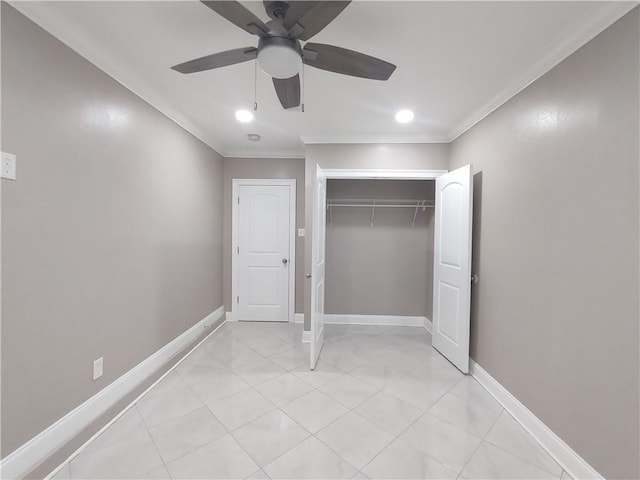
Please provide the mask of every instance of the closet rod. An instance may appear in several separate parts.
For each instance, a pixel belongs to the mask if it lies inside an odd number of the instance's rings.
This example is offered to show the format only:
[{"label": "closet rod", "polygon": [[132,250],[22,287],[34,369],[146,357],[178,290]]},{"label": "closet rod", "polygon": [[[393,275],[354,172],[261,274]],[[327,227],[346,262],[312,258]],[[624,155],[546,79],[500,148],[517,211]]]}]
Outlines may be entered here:
[{"label": "closet rod", "polygon": [[326,207],[329,211],[329,224],[333,225],[332,211],[334,207],[360,207],[371,208],[371,218],[370,223],[372,228],[374,225],[375,211],[376,207],[381,208],[411,208],[415,209],[412,222],[412,227],[414,227],[417,215],[419,209],[424,211],[428,208],[436,206],[426,200],[384,199],[379,200],[369,199],[327,199]]},{"label": "closet rod", "polygon": [[370,208],[374,207],[393,208],[414,208],[418,207],[424,209],[430,207],[434,207],[434,205],[426,200],[374,199],[327,199],[327,207],[361,207]]},{"label": "closet rod", "polygon": [[416,208],[416,207],[424,209],[427,208],[432,208],[435,206],[429,204],[421,205],[423,204],[416,205],[416,203],[404,205],[392,204],[383,204],[379,203],[371,204],[332,204],[328,203],[326,208],[335,207],[364,207],[371,208],[375,207],[377,208],[381,207],[386,208]]}]

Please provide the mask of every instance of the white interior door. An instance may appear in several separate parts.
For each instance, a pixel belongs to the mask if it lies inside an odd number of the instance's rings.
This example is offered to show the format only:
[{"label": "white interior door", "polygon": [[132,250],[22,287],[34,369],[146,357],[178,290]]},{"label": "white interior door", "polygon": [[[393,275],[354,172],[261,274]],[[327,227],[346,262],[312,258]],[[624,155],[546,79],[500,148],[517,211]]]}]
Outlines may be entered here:
[{"label": "white interior door", "polygon": [[311,331],[310,356],[310,366],[311,370],[315,369],[324,341],[324,311],[325,289],[325,247],[326,225],[326,176],[322,169],[317,167],[314,191],[312,246],[312,268],[311,317],[310,327]]},{"label": "white interior door", "polygon": [[472,166],[468,165],[437,177],[436,182],[435,215],[433,318],[432,345],[464,373],[468,373],[469,367],[470,300],[471,286],[472,185]]},{"label": "white interior door", "polygon": [[290,256],[291,248],[292,209],[290,203],[293,198],[290,185],[266,185],[238,184],[236,190],[236,197],[237,226],[235,238],[235,246],[237,258],[235,273],[236,297],[234,301],[233,315],[236,320],[261,321],[289,321],[290,297],[290,275],[293,275]]}]

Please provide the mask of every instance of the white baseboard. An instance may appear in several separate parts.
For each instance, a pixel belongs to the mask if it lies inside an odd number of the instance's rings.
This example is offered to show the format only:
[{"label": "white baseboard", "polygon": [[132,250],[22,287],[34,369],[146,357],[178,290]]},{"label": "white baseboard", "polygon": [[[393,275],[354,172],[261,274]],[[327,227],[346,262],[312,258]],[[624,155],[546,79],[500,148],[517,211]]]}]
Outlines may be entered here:
[{"label": "white baseboard", "polygon": [[[3,459],[0,463],[0,477],[4,479],[21,478],[35,468],[43,461],[84,429],[124,397],[165,364],[179,352],[201,335],[204,328],[209,328],[223,315],[224,309],[220,307],[179,336],[100,391]],[[103,432],[104,428],[93,437]]]},{"label": "white baseboard", "polygon": [[[294,316],[294,323],[304,323],[304,314],[300,313],[295,313]],[[229,311],[225,312],[225,317],[227,322],[233,322],[238,320],[233,317],[233,312]]]},{"label": "white baseboard", "polygon": [[[377,315],[325,314],[325,324],[377,325],[396,326],[420,326],[425,327],[430,333],[432,323],[428,318],[420,316],[399,316]],[[310,344],[311,336],[311,331],[303,331],[301,342]],[[302,323],[304,318],[303,314],[296,314],[296,323]],[[298,322],[298,315],[302,316],[302,320]]]},{"label": "white baseboard", "polygon": [[324,324],[346,324],[369,325],[402,326],[417,326],[424,327],[428,319],[423,316],[404,316],[382,315],[364,315],[342,314],[324,314]]},{"label": "white baseboard", "polygon": [[425,317],[424,326],[425,329],[430,333],[432,333],[433,329],[433,325],[431,320]]},{"label": "white baseboard", "polygon": [[220,307],[205,317],[202,321],[203,327],[206,328],[211,328],[223,315],[223,308],[225,307]]},{"label": "white baseboard", "polygon": [[473,377],[519,422],[563,468],[572,478],[579,479],[603,479],[603,477],[527,408],[493,377],[470,358],[470,372]]}]

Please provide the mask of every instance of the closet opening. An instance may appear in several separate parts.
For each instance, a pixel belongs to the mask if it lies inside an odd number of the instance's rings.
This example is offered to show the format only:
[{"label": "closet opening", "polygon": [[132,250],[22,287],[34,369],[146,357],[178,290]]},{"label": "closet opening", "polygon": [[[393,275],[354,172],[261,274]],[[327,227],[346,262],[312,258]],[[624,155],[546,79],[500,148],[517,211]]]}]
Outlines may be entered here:
[{"label": "closet opening", "polygon": [[341,330],[337,325],[353,324],[383,326],[425,327],[430,329],[433,307],[433,261],[435,180],[353,179],[327,179],[326,200],[326,258],[325,323],[327,327],[327,340],[332,334],[339,335]]},{"label": "closet opening", "polygon": [[[422,170],[411,171],[326,170],[317,165],[312,185],[311,270],[305,275],[310,282],[310,369],[314,369],[320,357],[326,337],[340,334],[340,329],[332,325],[365,325],[398,329],[412,328],[445,357],[463,373],[469,372],[469,326],[471,279],[472,175],[471,165],[467,165],[450,172]],[[424,330],[431,329],[431,338]]]}]

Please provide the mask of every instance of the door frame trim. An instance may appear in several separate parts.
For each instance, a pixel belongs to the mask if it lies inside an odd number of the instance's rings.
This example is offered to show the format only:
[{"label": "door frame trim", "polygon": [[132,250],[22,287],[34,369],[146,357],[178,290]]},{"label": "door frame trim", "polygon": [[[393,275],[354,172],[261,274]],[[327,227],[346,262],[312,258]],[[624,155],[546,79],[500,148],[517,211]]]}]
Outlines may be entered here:
[{"label": "door frame trim", "polygon": [[[315,162],[316,169],[322,171],[327,180],[336,179],[357,179],[414,180],[418,179],[425,180],[433,180],[442,175],[449,172],[449,170],[435,169],[421,169],[417,170],[401,169],[370,169],[364,168],[360,169],[346,168],[322,168],[319,163]],[[307,205],[311,204],[311,213],[315,212],[316,192],[316,186],[317,176],[314,170],[312,180],[312,190],[306,189],[306,199]],[[304,330],[302,342],[306,342],[306,335],[311,335],[311,327],[313,312],[312,290],[311,294],[305,298],[305,311],[310,311],[310,322],[309,326],[310,330]],[[311,225],[310,246],[312,250],[310,271],[314,270],[313,259],[313,250],[319,240],[319,235],[311,220]],[[326,237],[325,239],[325,250],[326,248]]]},{"label": "door frame trim", "polygon": [[427,169],[416,170],[404,169],[353,169],[331,168],[324,168],[320,167],[323,171],[328,179],[387,179],[410,180],[415,180],[420,179],[425,180],[434,179],[441,175],[449,172],[449,170]]},{"label": "door frame trim", "polygon": [[237,302],[233,303],[233,298],[236,298],[238,294],[238,277],[237,273],[238,265],[238,257],[236,253],[238,246],[238,202],[234,200],[238,197],[238,190],[241,185],[254,186],[289,186],[289,280],[288,321],[294,323],[295,307],[296,273],[295,251],[296,249],[296,217],[297,201],[296,190],[296,179],[244,179],[233,178],[232,181],[232,248],[231,252],[232,257],[231,268],[232,279],[231,291],[232,295],[231,302],[231,312],[234,319],[238,319]]}]

